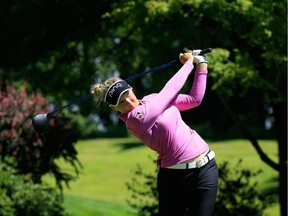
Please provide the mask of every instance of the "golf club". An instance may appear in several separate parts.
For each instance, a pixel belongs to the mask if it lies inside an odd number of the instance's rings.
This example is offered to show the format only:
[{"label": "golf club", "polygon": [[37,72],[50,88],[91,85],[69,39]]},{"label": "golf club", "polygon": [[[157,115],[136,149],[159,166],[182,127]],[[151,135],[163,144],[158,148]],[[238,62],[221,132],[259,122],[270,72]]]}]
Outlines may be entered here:
[{"label": "golf club", "polygon": [[[32,124],[36,132],[40,133],[44,132],[47,127],[49,118],[51,117],[58,112],[65,108],[78,103],[93,96],[93,94],[91,93],[89,94],[84,96],[68,104],[58,108],[49,113],[45,114],[39,114],[32,118]],[[177,59],[176,59],[159,66],[158,66],[147,71],[145,71],[125,79],[124,80],[128,82],[129,81],[142,76],[144,75],[170,66],[177,61],[179,60]],[[212,49],[210,48],[206,49],[205,49],[200,52],[199,55],[203,55],[212,52]]]}]

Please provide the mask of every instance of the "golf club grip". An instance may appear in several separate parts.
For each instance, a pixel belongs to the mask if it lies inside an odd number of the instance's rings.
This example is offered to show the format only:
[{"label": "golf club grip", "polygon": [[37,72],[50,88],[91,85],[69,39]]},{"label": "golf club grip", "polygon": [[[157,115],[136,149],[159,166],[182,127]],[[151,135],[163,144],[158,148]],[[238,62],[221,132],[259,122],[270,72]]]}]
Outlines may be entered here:
[{"label": "golf club grip", "polygon": [[198,54],[201,55],[202,55],[212,52],[212,48],[208,48],[203,50]]}]

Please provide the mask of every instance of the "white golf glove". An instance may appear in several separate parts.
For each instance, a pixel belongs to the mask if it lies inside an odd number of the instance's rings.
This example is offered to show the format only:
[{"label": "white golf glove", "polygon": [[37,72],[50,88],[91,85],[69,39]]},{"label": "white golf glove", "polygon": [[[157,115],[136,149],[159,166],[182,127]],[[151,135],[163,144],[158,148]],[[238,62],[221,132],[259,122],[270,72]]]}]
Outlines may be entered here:
[{"label": "white golf glove", "polygon": [[208,63],[207,59],[205,55],[196,55],[198,56],[194,56],[193,59],[193,63],[199,64],[202,63],[207,63],[208,65]]},{"label": "white golf glove", "polygon": [[192,53],[194,57],[193,59],[193,63],[199,64],[202,63],[207,63],[208,65],[208,63],[207,59],[205,55],[199,55],[202,50],[200,49],[196,49],[198,50],[193,50]]},{"label": "white golf glove", "polygon": [[202,50],[200,49],[195,50],[191,51],[193,55],[194,56],[195,56],[199,55]]}]

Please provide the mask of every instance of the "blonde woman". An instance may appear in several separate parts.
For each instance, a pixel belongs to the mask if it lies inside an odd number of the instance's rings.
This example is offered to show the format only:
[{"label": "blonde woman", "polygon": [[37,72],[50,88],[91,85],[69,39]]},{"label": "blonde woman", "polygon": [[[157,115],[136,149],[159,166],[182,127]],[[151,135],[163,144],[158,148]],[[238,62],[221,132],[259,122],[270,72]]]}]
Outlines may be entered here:
[{"label": "blonde woman", "polygon": [[[212,215],[216,197],[218,185],[218,168],[214,158],[215,154],[197,132],[189,127],[182,119],[180,112],[186,110],[199,106],[205,94],[208,69],[207,59],[205,55],[199,55],[193,56],[192,52],[179,53],[179,60],[183,65],[175,75],[170,79],[159,93],[148,95],[139,100],[134,93],[132,87],[124,80],[114,77],[107,80],[103,83],[95,84],[91,87],[91,91],[97,99],[106,102],[114,111],[118,111],[120,119],[125,122],[128,132],[141,140],[147,146],[151,149],[157,152],[159,156],[157,161],[159,168],[157,179],[157,186],[159,197],[159,215],[163,216],[172,215],[179,216],[183,215],[204,216]],[[193,84],[188,94],[179,94],[193,68],[195,63],[196,67]]]}]

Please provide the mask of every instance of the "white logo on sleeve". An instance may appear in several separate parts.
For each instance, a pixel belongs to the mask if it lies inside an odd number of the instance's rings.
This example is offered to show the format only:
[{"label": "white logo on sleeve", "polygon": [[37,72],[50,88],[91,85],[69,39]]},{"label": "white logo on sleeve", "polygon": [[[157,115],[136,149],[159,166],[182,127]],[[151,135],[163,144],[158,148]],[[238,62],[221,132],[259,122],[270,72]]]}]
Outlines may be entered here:
[{"label": "white logo on sleeve", "polygon": [[144,114],[143,113],[138,111],[138,112],[135,113],[135,117],[139,120],[142,120],[144,118]]}]

